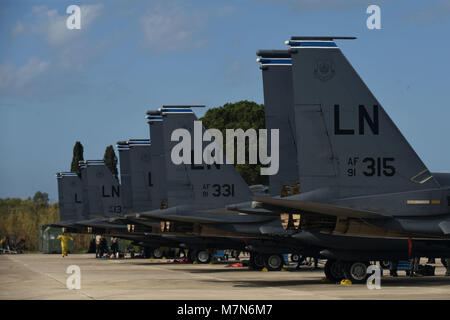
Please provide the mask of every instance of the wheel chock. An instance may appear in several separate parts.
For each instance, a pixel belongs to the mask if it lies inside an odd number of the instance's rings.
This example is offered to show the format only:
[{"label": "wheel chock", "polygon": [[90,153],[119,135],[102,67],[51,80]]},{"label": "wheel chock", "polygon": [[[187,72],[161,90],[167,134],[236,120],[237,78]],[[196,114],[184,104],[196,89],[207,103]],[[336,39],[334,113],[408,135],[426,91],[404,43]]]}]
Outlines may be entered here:
[{"label": "wheel chock", "polygon": [[288,270],[285,268],[281,268],[282,273],[283,272],[286,272]]},{"label": "wheel chock", "polygon": [[323,278],[322,280],[321,278],[321,283],[331,283],[331,280],[327,278]]},{"label": "wheel chock", "polygon": [[261,272],[262,271],[263,272],[268,272],[269,271],[266,267],[262,268]]},{"label": "wheel chock", "polygon": [[214,264],[214,261],[210,261],[209,264]]},{"label": "wheel chock", "polygon": [[193,264],[198,264],[198,261],[194,261]]},{"label": "wheel chock", "polygon": [[340,283],[340,285],[352,285],[352,281],[348,279],[343,279]]},{"label": "wheel chock", "polygon": [[150,259],[155,259],[155,257],[153,256],[151,256]]},{"label": "wheel chock", "polygon": [[160,258],[165,260],[167,258],[163,256],[164,257]]}]

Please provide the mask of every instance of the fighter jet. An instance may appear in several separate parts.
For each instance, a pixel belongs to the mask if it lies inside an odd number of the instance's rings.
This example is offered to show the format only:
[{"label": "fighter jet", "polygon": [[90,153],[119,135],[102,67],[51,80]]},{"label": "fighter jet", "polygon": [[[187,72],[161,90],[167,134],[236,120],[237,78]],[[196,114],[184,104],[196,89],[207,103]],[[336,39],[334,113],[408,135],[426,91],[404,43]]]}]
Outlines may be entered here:
[{"label": "fighter jet", "polygon": [[326,232],[333,234],[346,234],[376,236],[397,236],[446,238],[450,237],[450,214],[449,210],[450,188],[450,174],[430,172],[406,140],[342,53],[334,40],[339,37],[293,37],[288,42],[292,65],[293,109],[291,113],[294,119],[297,167],[292,173],[298,175],[300,193],[286,197],[255,197],[253,207],[264,208],[258,214],[289,213],[298,223],[298,229]]},{"label": "fighter jet", "polygon": [[[328,278],[334,281],[338,281],[345,277],[355,282],[365,280],[368,261],[407,259],[414,255],[432,257],[444,257],[450,255],[450,241],[436,240],[415,240],[404,238],[359,237],[333,234],[331,235],[319,232],[303,231],[299,230],[301,215],[288,215],[283,212],[280,216],[280,221],[285,229],[292,229],[300,231],[291,236],[299,241],[299,249],[307,245],[319,248],[319,255],[328,259],[325,270]],[[270,177],[270,188],[279,193],[281,198],[300,193],[301,181],[297,172],[297,153],[292,80],[292,63],[290,51],[284,50],[259,50],[257,54],[263,78],[264,100],[266,119],[266,129],[280,128],[280,168],[278,174]]]}]

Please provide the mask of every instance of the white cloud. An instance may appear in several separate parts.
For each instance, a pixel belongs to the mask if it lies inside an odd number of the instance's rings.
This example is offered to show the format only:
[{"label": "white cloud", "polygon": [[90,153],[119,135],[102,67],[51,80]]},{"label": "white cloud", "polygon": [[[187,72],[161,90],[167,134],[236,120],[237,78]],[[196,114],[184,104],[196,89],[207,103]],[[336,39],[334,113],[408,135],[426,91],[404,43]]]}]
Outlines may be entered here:
[{"label": "white cloud", "polygon": [[45,50],[41,53],[45,56],[37,57],[35,53],[30,51],[27,62],[13,63],[14,59],[10,57],[9,61],[0,63],[0,97],[17,97],[46,100],[61,96],[65,96],[82,91],[88,93],[93,93],[91,81],[83,76],[82,70],[88,65],[101,57],[111,44],[112,40],[111,35],[99,37],[98,33],[92,30],[102,13],[103,4],[80,5],[81,13],[81,30],[67,30],[66,22],[69,15],[64,10],[58,14],[57,10],[43,6],[35,6],[30,9],[30,15],[33,19],[21,20],[11,30],[11,36],[31,37],[38,40],[37,53],[41,45]]},{"label": "white cloud", "polygon": [[50,45],[58,47],[77,40],[80,35],[87,32],[92,24],[100,15],[103,8],[103,4],[97,4],[93,5],[84,5],[80,6],[81,18],[81,30],[69,30],[66,25],[66,22],[69,15],[64,12],[60,15],[55,9],[50,9],[45,6],[34,6],[31,13],[37,18],[37,24],[30,26],[31,31],[44,35],[45,35],[47,41]]},{"label": "white cloud", "polygon": [[201,29],[203,25],[203,17],[201,14],[189,12],[179,4],[174,2],[169,3],[159,2],[153,4],[141,20],[144,36],[144,40],[147,45],[158,51],[168,51],[182,48],[197,47],[201,46],[204,42],[201,38]]},{"label": "white cloud", "polygon": [[37,57],[31,57],[27,63],[21,66],[14,66],[10,64],[0,64],[0,92],[8,93],[20,91],[26,88],[26,86],[35,80],[40,76],[48,71],[51,62],[39,60]]}]

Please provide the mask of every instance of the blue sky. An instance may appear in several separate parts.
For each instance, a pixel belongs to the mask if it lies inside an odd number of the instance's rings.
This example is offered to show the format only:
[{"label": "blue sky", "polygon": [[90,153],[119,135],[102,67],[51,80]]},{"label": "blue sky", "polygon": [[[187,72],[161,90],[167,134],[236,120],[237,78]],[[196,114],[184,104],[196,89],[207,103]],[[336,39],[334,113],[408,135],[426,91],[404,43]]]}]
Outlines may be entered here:
[{"label": "blue sky", "polygon": [[[431,171],[450,171],[450,150],[448,143],[450,53],[448,34],[450,27],[450,1],[285,0],[215,1],[124,1],[2,0],[0,4],[0,170],[0,197],[28,197],[38,190],[48,192],[53,201],[57,199],[56,171],[69,170],[74,142],[80,140],[85,148],[85,159],[101,159],[106,146],[127,138],[146,138],[150,134],[144,118],[146,109],[153,109],[165,104],[203,104],[212,107],[244,99],[263,103],[262,84],[255,53],[257,49],[285,49],[284,41],[293,35],[339,35],[358,36],[358,41],[339,41],[340,47]],[[81,5],[82,30],[67,30],[66,25],[66,8],[73,4]],[[366,9],[371,3],[381,6],[382,30],[366,29]]]}]

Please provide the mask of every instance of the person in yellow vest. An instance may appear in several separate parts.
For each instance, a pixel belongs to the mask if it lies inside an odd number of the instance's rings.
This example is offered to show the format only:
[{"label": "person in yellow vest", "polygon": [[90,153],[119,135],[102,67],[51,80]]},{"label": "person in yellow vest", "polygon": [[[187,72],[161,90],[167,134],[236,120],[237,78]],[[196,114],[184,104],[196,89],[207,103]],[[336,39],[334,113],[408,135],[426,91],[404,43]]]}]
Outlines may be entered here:
[{"label": "person in yellow vest", "polygon": [[68,242],[69,240],[73,240],[73,238],[65,233],[62,233],[64,234],[58,236],[57,239],[62,241],[61,242],[62,256],[63,257],[68,256]]}]

